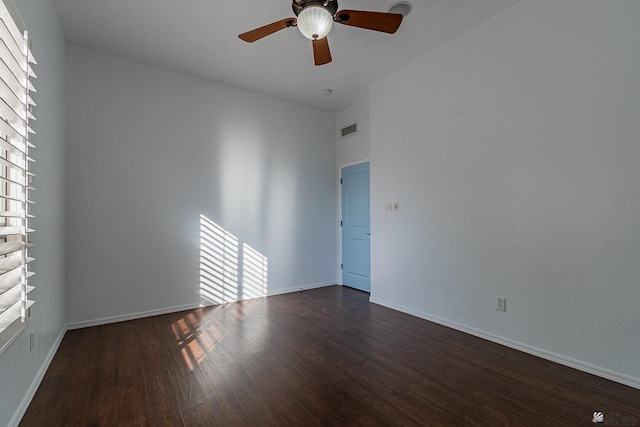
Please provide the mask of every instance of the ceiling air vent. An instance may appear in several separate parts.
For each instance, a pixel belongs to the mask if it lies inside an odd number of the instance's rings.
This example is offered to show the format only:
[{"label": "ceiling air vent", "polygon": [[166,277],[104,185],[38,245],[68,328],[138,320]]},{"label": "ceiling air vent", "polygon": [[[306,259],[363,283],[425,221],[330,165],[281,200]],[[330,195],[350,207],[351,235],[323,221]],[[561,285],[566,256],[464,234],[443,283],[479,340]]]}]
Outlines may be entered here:
[{"label": "ceiling air vent", "polygon": [[341,137],[344,138],[352,135],[356,133],[357,133],[357,122],[353,124],[349,125],[341,129]]}]

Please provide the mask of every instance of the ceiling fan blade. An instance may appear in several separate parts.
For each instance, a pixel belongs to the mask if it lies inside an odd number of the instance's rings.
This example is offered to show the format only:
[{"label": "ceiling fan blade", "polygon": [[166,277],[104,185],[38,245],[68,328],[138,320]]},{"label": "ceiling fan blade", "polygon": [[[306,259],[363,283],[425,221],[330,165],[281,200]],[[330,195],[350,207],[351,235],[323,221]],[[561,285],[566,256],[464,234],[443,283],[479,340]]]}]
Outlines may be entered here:
[{"label": "ceiling fan blade", "polygon": [[393,34],[397,31],[402,22],[403,16],[402,14],[389,13],[365,11],[347,10],[343,10],[336,13],[335,18],[336,22],[346,25]]},{"label": "ceiling fan blade", "polygon": [[296,18],[287,18],[282,20],[269,24],[241,34],[238,37],[244,41],[251,43],[276,32],[289,27],[296,26],[297,20]]},{"label": "ceiling fan blade", "polygon": [[316,66],[323,65],[331,62],[332,60],[327,37],[320,39],[316,39],[312,40],[313,49],[314,57],[314,61]]}]

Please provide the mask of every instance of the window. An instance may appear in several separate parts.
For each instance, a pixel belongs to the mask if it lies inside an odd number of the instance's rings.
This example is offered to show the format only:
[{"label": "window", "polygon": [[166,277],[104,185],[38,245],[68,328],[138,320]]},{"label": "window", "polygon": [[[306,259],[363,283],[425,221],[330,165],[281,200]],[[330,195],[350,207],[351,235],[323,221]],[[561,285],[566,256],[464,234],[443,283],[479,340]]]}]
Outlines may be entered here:
[{"label": "window", "polygon": [[30,51],[27,32],[21,32],[4,3],[0,1],[0,353],[5,350],[26,327],[29,315],[29,309],[33,302],[28,297],[33,288],[30,284],[30,278],[33,274],[29,269],[29,263],[34,260],[29,255],[31,244],[28,236],[33,230],[29,229],[31,200],[29,196],[32,191],[30,167],[33,160],[29,155],[30,149],[35,148],[28,139],[34,133],[30,126],[30,121],[36,120],[31,111],[35,105],[31,97],[35,91],[30,80],[35,77],[31,66],[35,61]]}]

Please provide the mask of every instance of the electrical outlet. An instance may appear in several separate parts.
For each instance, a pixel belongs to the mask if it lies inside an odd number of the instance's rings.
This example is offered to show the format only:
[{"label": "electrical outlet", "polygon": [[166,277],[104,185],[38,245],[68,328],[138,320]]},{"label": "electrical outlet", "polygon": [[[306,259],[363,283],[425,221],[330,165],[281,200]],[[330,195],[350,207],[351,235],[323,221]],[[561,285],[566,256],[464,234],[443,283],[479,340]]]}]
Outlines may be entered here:
[{"label": "electrical outlet", "polygon": [[395,201],[397,202],[393,202],[393,211],[395,212],[399,212],[399,202]]},{"label": "electrical outlet", "polygon": [[503,298],[497,297],[496,304],[496,309],[500,311],[506,311],[506,298]]},{"label": "electrical outlet", "polygon": [[35,346],[35,336],[34,332],[30,332],[29,336],[30,352],[33,351],[33,350]]}]

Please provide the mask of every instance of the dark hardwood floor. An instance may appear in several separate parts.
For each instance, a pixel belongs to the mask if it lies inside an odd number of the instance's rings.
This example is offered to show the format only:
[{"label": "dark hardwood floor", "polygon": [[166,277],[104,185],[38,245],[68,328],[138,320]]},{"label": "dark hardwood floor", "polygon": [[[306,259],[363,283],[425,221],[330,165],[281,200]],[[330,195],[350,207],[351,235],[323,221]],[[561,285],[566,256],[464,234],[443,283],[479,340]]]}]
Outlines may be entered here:
[{"label": "dark hardwood floor", "polygon": [[606,425],[640,425],[640,391],[367,302],[369,295],[349,288],[336,286],[194,310],[68,332],[20,426],[340,426],[344,425],[383,426],[592,426],[593,411],[603,411]]}]

